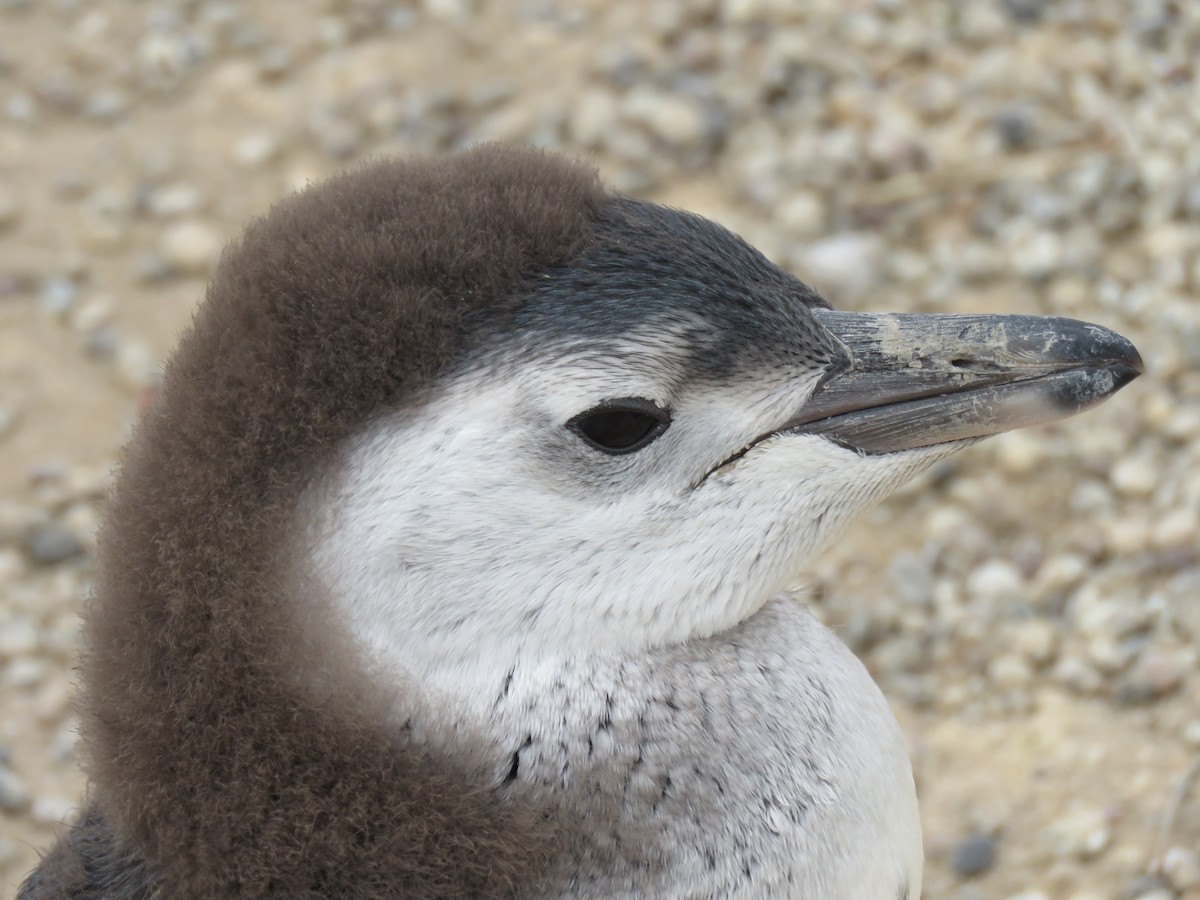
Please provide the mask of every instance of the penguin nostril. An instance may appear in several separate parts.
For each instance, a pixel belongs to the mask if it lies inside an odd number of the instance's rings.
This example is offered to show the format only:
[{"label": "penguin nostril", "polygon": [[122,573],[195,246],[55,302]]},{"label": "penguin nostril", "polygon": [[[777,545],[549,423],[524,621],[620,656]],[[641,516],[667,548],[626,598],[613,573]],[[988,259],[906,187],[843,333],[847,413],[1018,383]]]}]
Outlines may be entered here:
[{"label": "penguin nostril", "polygon": [[955,369],[973,372],[1002,372],[1004,367],[992,361],[977,359],[966,357],[959,357],[949,360],[949,365]]}]

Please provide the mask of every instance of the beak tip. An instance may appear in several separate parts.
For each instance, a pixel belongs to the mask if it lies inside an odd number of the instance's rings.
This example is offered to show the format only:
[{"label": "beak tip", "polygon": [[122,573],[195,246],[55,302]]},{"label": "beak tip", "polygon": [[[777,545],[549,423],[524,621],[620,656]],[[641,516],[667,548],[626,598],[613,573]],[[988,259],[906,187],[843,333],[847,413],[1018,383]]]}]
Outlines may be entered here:
[{"label": "beak tip", "polygon": [[1127,363],[1117,363],[1107,366],[1113,378],[1113,393],[1124,387],[1144,373],[1144,366],[1139,356],[1135,361]]},{"label": "beak tip", "polygon": [[1139,352],[1132,342],[1119,333],[1106,329],[1101,343],[1105,346],[1102,354],[1107,368],[1112,372],[1115,382],[1114,390],[1124,386],[1145,372],[1145,363]]}]

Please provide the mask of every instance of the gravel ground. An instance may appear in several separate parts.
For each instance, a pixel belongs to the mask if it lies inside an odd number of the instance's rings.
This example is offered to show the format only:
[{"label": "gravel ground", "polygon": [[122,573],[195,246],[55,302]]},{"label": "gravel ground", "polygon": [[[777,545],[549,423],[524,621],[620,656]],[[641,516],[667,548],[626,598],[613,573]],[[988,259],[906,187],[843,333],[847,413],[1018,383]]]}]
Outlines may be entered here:
[{"label": "gravel ground", "polygon": [[732,227],[846,308],[1054,313],[1095,320],[1133,338],[1150,372],[1103,408],[1072,421],[994,439],[959,456],[866,517],[814,567],[808,588],[824,616],[862,656],[887,692],[910,739],[926,821],[927,898],[1200,898],[1200,793],[1187,790],[1200,743],[1200,142],[1200,4],[1146,0],[909,0],[719,0],[608,2],[430,0],[405,6],[381,2],[161,2],[89,4],[78,0],[0,0],[0,894],[11,890],[77,803],[84,783],[73,759],[72,666],[80,610],[92,569],[93,534],[118,448],[178,331],[187,322],[220,245],[278,196],[372,154],[440,152],[487,138],[524,140],[592,158],[620,189],[699,211]]}]

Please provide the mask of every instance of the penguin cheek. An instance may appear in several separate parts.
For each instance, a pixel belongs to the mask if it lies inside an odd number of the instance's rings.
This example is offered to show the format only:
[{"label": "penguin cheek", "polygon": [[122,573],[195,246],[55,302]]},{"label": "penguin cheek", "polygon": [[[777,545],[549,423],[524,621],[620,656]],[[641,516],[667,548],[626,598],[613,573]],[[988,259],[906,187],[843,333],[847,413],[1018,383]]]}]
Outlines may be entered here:
[{"label": "penguin cheek", "polygon": [[887,497],[911,479],[960,448],[953,444],[873,456],[866,455],[815,435],[782,433],[760,443],[744,456],[715,472],[703,488],[740,505],[737,517],[755,525],[762,537],[764,555],[786,561],[792,575],[836,536],[862,510]]}]

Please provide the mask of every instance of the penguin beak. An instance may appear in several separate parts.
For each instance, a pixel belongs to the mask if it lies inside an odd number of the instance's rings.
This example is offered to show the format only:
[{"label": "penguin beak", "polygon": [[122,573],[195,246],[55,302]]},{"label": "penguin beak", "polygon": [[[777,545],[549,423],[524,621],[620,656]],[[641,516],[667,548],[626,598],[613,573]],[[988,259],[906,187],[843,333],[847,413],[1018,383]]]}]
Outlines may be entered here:
[{"label": "penguin beak", "polygon": [[1143,359],[1127,339],[1103,327],[1065,318],[1013,315],[958,315],[868,314],[818,309],[812,313],[845,347],[846,358],[836,361],[800,412],[783,430],[822,435],[839,444],[873,455],[974,438],[1064,418],[1101,403],[1144,371]]}]

